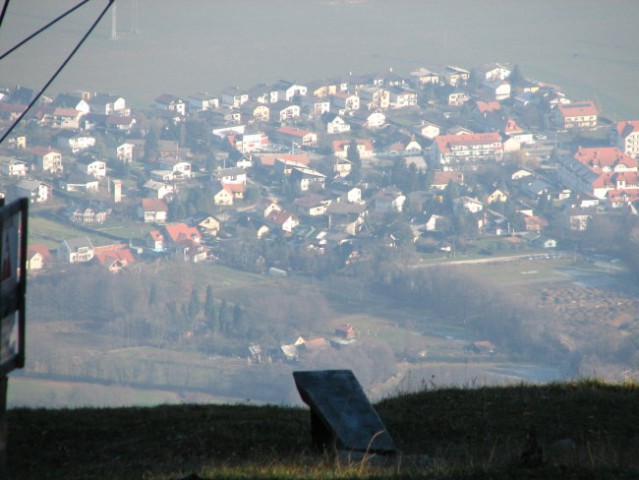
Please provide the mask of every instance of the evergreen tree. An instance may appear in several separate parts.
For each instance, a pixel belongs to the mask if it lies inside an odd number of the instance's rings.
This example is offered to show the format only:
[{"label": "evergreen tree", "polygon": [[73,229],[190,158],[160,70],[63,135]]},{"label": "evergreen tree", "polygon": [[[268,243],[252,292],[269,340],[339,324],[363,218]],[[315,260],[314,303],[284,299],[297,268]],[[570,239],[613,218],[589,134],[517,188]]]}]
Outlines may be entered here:
[{"label": "evergreen tree", "polygon": [[152,307],[156,304],[157,300],[157,288],[155,283],[152,283],[149,292],[148,301],[148,305]]},{"label": "evergreen tree", "polygon": [[224,334],[228,333],[229,321],[229,309],[228,304],[226,300],[222,300],[220,307],[218,318],[219,331]]},{"label": "evergreen tree", "polygon": [[191,292],[191,296],[188,304],[187,311],[189,318],[195,318],[199,314],[201,307],[201,303],[198,294],[194,288]]},{"label": "evergreen tree", "polygon": [[212,318],[212,314],[215,310],[215,302],[213,288],[210,284],[207,285],[205,301],[204,308],[204,313],[207,318]]},{"label": "evergreen tree", "polygon": [[246,333],[245,329],[244,320],[244,314],[242,309],[239,304],[235,304],[232,315],[233,321],[233,329],[236,336],[242,336]]}]

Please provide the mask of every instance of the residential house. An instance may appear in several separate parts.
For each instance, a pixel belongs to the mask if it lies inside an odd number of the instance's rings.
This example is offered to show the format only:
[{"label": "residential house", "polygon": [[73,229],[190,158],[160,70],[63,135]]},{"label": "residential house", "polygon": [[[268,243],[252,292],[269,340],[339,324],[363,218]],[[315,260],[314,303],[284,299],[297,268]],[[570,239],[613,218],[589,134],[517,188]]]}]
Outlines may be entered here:
[{"label": "residential house", "polygon": [[511,95],[511,84],[504,80],[490,80],[483,82],[482,87],[482,92],[485,96],[487,98],[492,100],[501,101],[508,99]]},{"label": "residential house", "polygon": [[313,147],[317,146],[318,137],[316,133],[295,127],[284,125],[276,130],[275,134],[279,141],[286,144],[296,145],[302,147]]},{"label": "residential house", "polygon": [[249,100],[249,93],[238,88],[232,88],[227,90],[222,93],[221,100],[222,106],[233,108],[238,108]]},{"label": "residential house", "polygon": [[622,121],[616,123],[614,139],[615,146],[621,150],[626,154],[634,158],[639,158],[639,121]]},{"label": "residential house", "polygon": [[163,224],[167,222],[169,208],[167,203],[163,199],[157,198],[143,198],[138,207],[138,218],[143,219],[145,223]]},{"label": "residential house", "polygon": [[66,149],[70,149],[73,154],[93,147],[96,145],[96,138],[92,136],[81,133],[77,133],[72,131],[65,131],[60,132],[56,135],[56,139],[58,147]]},{"label": "residential house", "polygon": [[303,97],[302,104],[302,111],[307,114],[312,118],[318,117],[327,113],[331,111],[331,103],[330,99],[326,98],[320,98],[313,96],[307,96]]},{"label": "residential house", "polygon": [[52,187],[44,182],[33,180],[23,179],[13,186],[14,196],[16,198],[29,198],[30,203],[42,203],[47,201],[52,194]]},{"label": "residential house", "polygon": [[135,118],[131,116],[111,115],[106,117],[105,124],[105,129],[115,132],[126,133],[130,133],[133,129],[137,122]]},{"label": "residential house", "polygon": [[161,165],[166,168],[155,170],[151,170],[150,173],[152,179],[159,182],[168,182],[181,181],[190,178],[192,174],[191,163],[184,161],[176,161],[175,163],[167,162]]},{"label": "residential house", "polygon": [[324,115],[323,114],[322,118],[326,125],[326,132],[330,135],[347,133],[351,131],[351,126],[339,115],[335,113],[328,113]]},{"label": "residential house", "polygon": [[352,171],[352,162],[346,158],[340,158],[336,156],[333,156],[333,171],[336,177],[347,177]]},{"label": "residential house", "polygon": [[450,183],[454,183],[463,187],[464,183],[464,175],[462,171],[449,170],[443,171],[438,170],[434,172],[432,182],[430,186],[431,189],[438,190],[442,191],[446,189]]},{"label": "residential house", "polygon": [[185,261],[190,261],[194,263],[200,262],[206,259],[208,255],[208,249],[201,244],[202,237],[199,231],[196,227],[191,227],[184,223],[178,223],[164,226],[165,237],[167,240],[168,246],[175,249],[177,253],[181,255]]},{"label": "residential house", "polygon": [[432,85],[439,85],[441,80],[439,74],[431,71],[421,66],[420,68],[410,73],[410,77],[413,79],[413,83],[417,86]]},{"label": "residential house", "polygon": [[339,92],[332,95],[331,98],[332,105],[342,114],[346,112],[360,110],[360,99],[357,95],[350,93],[343,92]]},{"label": "residential house", "polygon": [[386,189],[381,189],[373,195],[372,200],[374,211],[383,213],[390,212],[401,212],[407,197],[398,190],[394,188],[384,188]]},{"label": "residential house", "polygon": [[312,193],[297,198],[293,201],[298,214],[313,217],[325,215],[331,202],[326,196]]},{"label": "residential house", "polygon": [[44,123],[52,128],[78,130],[80,127],[80,121],[82,116],[84,115],[81,111],[73,109],[56,108],[50,113],[44,116]]},{"label": "residential house", "polygon": [[582,102],[560,104],[556,106],[554,120],[557,127],[561,129],[570,130],[597,127],[599,111],[593,101],[584,101]]},{"label": "residential house", "polygon": [[326,177],[327,176],[313,169],[302,166],[296,166],[292,168],[290,175],[290,181],[299,192],[304,192],[311,190],[323,190],[325,186]]},{"label": "residential house", "polygon": [[[372,159],[374,155],[373,141],[369,139],[356,139],[356,146],[361,160]],[[350,140],[334,140],[333,145],[334,155],[340,159],[348,158],[348,152],[351,142]]]},{"label": "residential house", "polygon": [[77,171],[78,172],[72,172],[66,176],[66,178],[60,182],[63,189],[68,192],[97,192],[99,189],[99,182],[97,178],[86,173]]},{"label": "residential house", "polygon": [[32,154],[35,159],[38,171],[45,173],[58,174],[63,173],[62,154],[58,151],[49,147],[34,147],[27,150]]},{"label": "residential house", "polygon": [[28,167],[26,163],[15,158],[11,157],[0,157],[0,174],[11,177],[25,177],[28,171]]},{"label": "residential house", "polygon": [[48,248],[45,245],[39,244],[32,245],[30,244],[27,249],[26,268],[28,272],[33,272],[45,269],[53,264],[54,260],[52,255]]},{"label": "residential house", "polygon": [[247,173],[245,169],[237,167],[232,167],[230,168],[225,168],[219,169],[216,173],[216,179],[221,182],[225,184],[239,184],[246,185],[247,181]]},{"label": "residential house", "polygon": [[460,90],[453,90],[448,94],[447,99],[447,104],[452,107],[460,107],[470,100],[470,95],[466,91]]},{"label": "residential house", "polygon": [[259,131],[250,133],[246,132],[244,134],[232,135],[226,136],[230,147],[243,154],[260,151],[266,148],[271,143],[268,137],[263,131]]},{"label": "residential house", "polygon": [[352,236],[356,235],[360,232],[364,225],[368,214],[367,206],[363,203],[351,203],[343,201],[333,201],[328,207],[326,212],[328,219],[329,228],[333,231],[340,231]]},{"label": "residential house", "polygon": [[271,108],[267,104],[249,100],[240,107],[240,111],[245,119],[247,123],[258,122],[270,122]]},{"label": "residential house", "polygon": [[437,136],[441,134],[441,127],[438,125],[427,121],[423,121],[420,125],[416,126],[414,129],[418,134],[427,139],[432,140]]},{"label": "residential house", "polygon": [[460,67],[452,66],[446,66],[444,70],[443,77],[447,84],[454,87],[464,85],[469,81],[470,77],[470,72]]},{"label": "residential house", "polygon": [[127,107],[125,99],[116,95],[104,94],[101,93],[94,96],[89,100],[91,111],[93,113],[97,113],[107,115],[130,116],[130,111]]},{"label": "residential house", "polygon": [[416,107],[417,105],[417,93],[413,90],[403,87],[399,86],[389,87],[390,99],[389,97],[390,105],[389,103],[390,108],[399,109],[403,108]]},{"label": "residential house", "polygon": [[292,233],[295,228],[300,224],[299,218],[292,214],[282,210],[283,211],[272,211],[266,218],[266,222],[278,228],[287,233]]},{"label": "residential house", "polygon": [[484,208],[483,204],[479,199],[463,196],[458,198],[455,207],[457,209],[461,208],[465,211],[474,214],[481,212]]},{"label": "residential house", "polygon": [[106,177],[107,169],[106,162],[102,160],[95,159],[89,156],[85,156],[77,159],[76,167],[79,171],[87,174],[99,179]]},{"label": "residential house", "polygon": [[220,230],[222,223],[220,219],[212,215],[208,215],[198,222],[197,226],[200,231],[207,235],[216,236]]},{"label": "residential house", "polygon": [[358,89],[358,95],[360,99],[360,105],[367,110],[387,110],[390,106],[390,91],[387,89],[370,86],[366,86]]},{"label": "residential house", "polygon": [[379,111],[375,111],[371,112],[363,110],[354,113],[354,114],[348,117],[348,120],[351,124],[359,126],[363,128],[374,130],[382,128],[386,125],[386,116],[383,112]]},{"label": "residential house", "polygon": [[489,133],[481,133],[458,135],[441,135],[436,137],[430,148],[430,154],[432,162],[436,164],[448,165],[471,162],[490,159],[495,160],[501,160],[503,156],[503,144],[500,134],[495,132]]},{"label": "residential house", "polygon": [[272,92],[275,92],[275,95],[271,95],[274,99],[276,95],[276,99],[273,103],[281,101],[292,102],[295,97],[301,97],[306,96],[308,91],[307,87],[302,85],[296,84],[292,82],[284,80],[280,80],[272,86]]},{"label": "residential house", "polygon": [[78,237],[68,240],[64,240],[59,244],[58,251],[58,259],[63,262],[72,264],[79,263],[86,263],[91,261],[94,257],[94,247],[88,237]]},{"label": "residential house", "polygon": [[500,189],[496,189],[486,197],[486,203],[490,204],[497,203],[503,203],[507,201],[508,200],[508,196],[505,192]]},{"label": "residential house", "polygon": [[503,81],[508,79],[511,74],[511,70],[507,67],[498,63],[489,63],[481,66],[477,69],[477,73],[480,75],[483,82],[488,81]]},{"label": "residential house", "polygon": [[318,81],[314,81],[307,83],[307,96],[312,96],[320,98],[329,97],[327,96],[333,95],[339,91],[339,86],[338,82],[327,80],[320,80]]},{"label": "residential house", "polygon": [[119,145],[116,149],[116,158],[120,161],[124,163],[131,163],[134,158],[134,152],[135,144],[128,142]]},{"label": "residential house", "polygon": [[356,338],[356,332],[353,326],[349,324],[338,325],[335,329],[335,335],[339,338],[346,340],[350,340]]},{"label": "residential house", "polygon": [[284,101],[280,101],[271,105],[271,119],[276,121],[283,122],[290,119],[299,118],[301,114],[301,110],[300,106]]},{"label": "residential house", "polygon": [[160,230],[151,230],[146,237],[146,244],[152,251],[157,252],[161,252],[165,251],[168,247],[166,240],[164,236]]},{"label": "residential house", "polygon": [[219,108],[220,104],[220,99],[217,97],[209,94],[205,92],[189,95],[187,98],[187,109],[191,111],[205,111]]},{"label": "residential house", "polygon": [[50,105],[59,109],[72,110],[80,112],[82,116],[91,112],[91,108],[88,102],[80,96],[69,94],[64,93],[56,96],[56,97]]},{"label": "residential house", "polygon": [[186,102],[182,99],[173,95],[169,94],[163,94],[155,99],[155,105],[157,109],[165,111],[174,113],[181,116],[186,116]]},{"label": "residential house", "polygon": [[563,212],[563,218],[565,219],[565,223],[571,231],[576,231],[581,232],[586,231],[590,223],[596,214],[595,208],[585,208],[577,206],[571,206]]},{"label": "residential house", "polygon": [[[221,183],[218,191],[214,194],[213,199],[215,205],[222,206],[230,206],[234,204],[235,197],[232,190],[230,186],[234,184],[228,184]],[[242,186],[242,184],[235,184],[236,185]]]},{"label": "residential house", "polygon": [[603,147],[583,148],[579,147],[573,157],[566,157],[558,159],[557,177],[560,182],[575,192],[590,195],[600,199],[606,199],[608,192],[612,190],[638,190],[639,186],[637,178],[638,170],[638,160],[626,154],[617,147]]},{"label": "residential house", "polygon": [[135,262],[135,258],[131,250],[124,244],[113,245],[94,248],[94,257],[97,262],[104,267],[111,273],[119,273],[122,269]]},{"label": "residential house", "polygon": [[145,182],[144,187],[147,194],[150,198],[163,199],[171,196],[175,189],[173,185],[168,184],[150,179]]},{"label": "residential house", "polygon": [[78,208],[72,213],[71,219],[74,223],[93,224],[101,224],[105,222],[108,218],[112,212],[111,209],[97,211],[90,207],[82,209]]}]

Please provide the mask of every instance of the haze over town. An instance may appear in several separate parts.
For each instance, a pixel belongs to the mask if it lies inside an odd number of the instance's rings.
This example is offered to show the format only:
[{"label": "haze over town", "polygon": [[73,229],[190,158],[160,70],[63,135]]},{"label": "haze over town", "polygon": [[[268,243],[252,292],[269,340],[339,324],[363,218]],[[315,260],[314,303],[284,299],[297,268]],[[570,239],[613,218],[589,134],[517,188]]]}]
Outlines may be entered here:
[{"label": "haze over town", "polygon": [[[631,56],[635,29],[623,29],[639,8],[628,2],[490,2],[430,2],[336,1],[158,2],[118,1],[117,15],[109,17],[1,149],[0,191],[10,199],[31,196],[29,322],[26,368],[12,376],[9,400],[14,405],[150,404],[186,401],[242,401],[298,403],[289,372],[302,368],[352,367],[372,397],[423,387],[551,380],[594,373],[616,381],[637,376],[636,249],[638,98],[633,79],[639,66]],[[90,24],[91,13],[83,12],[51,33],[48,41],[2,60],[0,109],[4,131],[54,68],[60,45],[71,42]],[[61,12],[25,1],[8,14],[0,36],[3,51],[25,32]]]}]

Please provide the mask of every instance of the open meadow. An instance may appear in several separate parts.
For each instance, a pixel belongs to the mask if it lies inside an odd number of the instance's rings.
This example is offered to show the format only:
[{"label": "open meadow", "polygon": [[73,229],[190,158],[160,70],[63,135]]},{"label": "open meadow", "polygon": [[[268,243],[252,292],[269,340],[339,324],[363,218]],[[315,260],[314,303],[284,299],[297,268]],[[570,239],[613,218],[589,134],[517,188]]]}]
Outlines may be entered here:
[{"label": "open meadow", "polygon": [[[259,322],[261,318],[279,318],[271,329],[269,349],[294,340],[296,335],[330,337],[336,324],[352,324],[358,333],[358,357],[342,357],[349,354],[314,355],[292,364],[276,360],[256,363],[248,358],[248,343],[232,356],[210,354],[188,348],[188,343],[169,346],[149,344],[134,337],[115,335],[114,327],[96,328],[82,319],[63,315],[39,320],[30,325],[27,340],[27,368],[12,375],[9,390],[9,404],[13,406],[82,406],[92,404],[100,391],[113,385],[113,394],[102,397],[104,405],[175,403],[267,403],[299,405],[300,401],[291,379],[291,371],[302,368],[344,368],[344,360],[361,377],[367,393],[374,399],[421,388],[425,385],[441,387],[501,385],[516,382],[545,382],[562,379],[575,374],[568,364],[547,363],[523,357],[516,351],[498,350],[494,353],[469,353],[466,347],[474,341],[487,340],[460,322],[439,317],[426,308],[398,304],[392,297],[367,291],[360,299],[342,297],[328,284],[308,281],[301,277],[273,279],[263,275],[241,272],[213,264],[177,269],[173,262],[163,261],[144,266],[145,274],[163,279],[171,271],[171,282],[188,290],[193,277],[213,287],[217,298],[234,302],[244,298],[246,313]],[[633,330],[632,318],[638,306],[633,293],[614,287],[624,282],[623,272],[616,272],[562,257],[536,259],[463,266],[468,271],[491,280],[511,296],[523,295],[546,314],[542,317],[543,327],[558,337],[569,351],[597,353],[603,359],[607,349],[624,340]],[[381,369],[365,360],[370,349],[393,359]],[[31,311],[54,311],[32,299]],[[278,317],[282,302],[288,302],[291,316]],[[602,373],[593,363],[593,370],[580,373],[586,376]],[[312,306],[312,315],[304,314],[305,303]],[[302,303],[289,303],[298,296]],[[253,304],[248,298],[262,299]]]}]

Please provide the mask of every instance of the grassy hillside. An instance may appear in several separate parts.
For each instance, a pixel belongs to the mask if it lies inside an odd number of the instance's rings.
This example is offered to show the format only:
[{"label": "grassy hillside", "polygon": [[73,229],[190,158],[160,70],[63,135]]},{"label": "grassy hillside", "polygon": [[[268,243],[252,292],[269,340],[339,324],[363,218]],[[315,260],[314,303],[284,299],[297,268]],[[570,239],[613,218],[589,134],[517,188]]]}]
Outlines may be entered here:
[{"label": "grassy hillside", "polygon": [[575,383],[472,389],[441,389],[390,398],[375,406],[402,454],[384,462],[371,458],[351,462],[315,451],[310,440],[310,417],[305,409],[276,407],[183,405],[146,408],[54,410],[15,409],[9,411],[9,470],[15,480],[42,478],[55,479],[130,479],[163,480],[189,477],[206,479],[229,478],[412,478],[537,479],[560,478],[585,479],[629,479],[639,477],[639,390],[636,385],[611,385],[593,381]]}]

